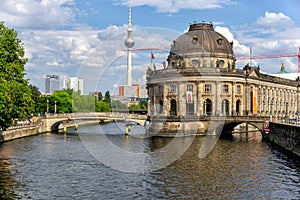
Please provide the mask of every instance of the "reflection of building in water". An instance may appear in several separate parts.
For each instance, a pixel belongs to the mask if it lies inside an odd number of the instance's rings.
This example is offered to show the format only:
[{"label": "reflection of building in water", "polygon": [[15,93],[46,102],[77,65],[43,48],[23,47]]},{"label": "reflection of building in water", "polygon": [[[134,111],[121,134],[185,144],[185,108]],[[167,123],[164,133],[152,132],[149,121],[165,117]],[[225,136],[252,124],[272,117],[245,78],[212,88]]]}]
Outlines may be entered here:
[{"label": "reflection of building in water", "polygon": [[184,124],[177,119],[182,117],[186,120],[203,116],[242,116],[247,115],[272,116],[282,117],[294,115],[299,110],[300,102],[300,77],[290,80],[261,73],[260,68],[247,65],[242,69],[238,69],[234,66],[236,60],[233,51],[233,43],[228,41],[224,36],[214,31],[212,24],[200,23],[190,25],[189,31],[174,40],[167,61],[168,65],[166,68],[159,70],[149,68],[147,71],[147,83],[149,102],[150,106],[149,113],[151,119],[156,119],[168,117],[168,122],[158,122],[154,125],[157,129],[170,130],[175,130],[184,126],[192,131],[205,132],[207,128],[207,124],[198,120]]}]

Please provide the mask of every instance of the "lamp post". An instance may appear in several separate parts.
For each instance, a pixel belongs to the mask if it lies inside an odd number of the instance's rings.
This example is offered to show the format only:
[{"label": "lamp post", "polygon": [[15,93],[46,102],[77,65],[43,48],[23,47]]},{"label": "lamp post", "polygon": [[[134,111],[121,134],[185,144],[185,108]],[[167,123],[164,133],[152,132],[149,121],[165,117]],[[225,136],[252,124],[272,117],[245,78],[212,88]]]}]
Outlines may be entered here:
[{"label": "lamp post", "polygon": [[49,99],[47,99],[47,105],[46,112],[48,115],[49,111]]},{"label": "lamp post", "polygon": [[57,111],[57,101],[53,102],[55,103],[54,106],[54,112],[56,115]]}]

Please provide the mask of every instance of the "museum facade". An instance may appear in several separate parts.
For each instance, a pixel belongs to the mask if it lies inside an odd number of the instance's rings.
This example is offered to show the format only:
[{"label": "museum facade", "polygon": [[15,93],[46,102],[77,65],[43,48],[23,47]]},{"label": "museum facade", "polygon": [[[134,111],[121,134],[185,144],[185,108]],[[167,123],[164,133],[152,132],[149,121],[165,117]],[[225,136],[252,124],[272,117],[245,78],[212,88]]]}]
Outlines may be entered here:
[{"label": "museum facade", "polygon": [[[201,122],[201,116],[243,116],[248,115],[284,117],[297,115],[300,110],[300,82],[299,77],[295,80],[290,80],[269,75],[261,72],[259,67],[255,67],[247,65],[242,69],[237,69],[235,66],[236,59],[233,51],[233,42],[229,42],[224,36],[215,31],[212,24],[202,23],[196,23],[190,25],[189,31],[183,34],[173,41],[167,61],[163,69],[159,70],[148,68],[147,73],[147,84],[149,104],[148,113],[152,122],[151,124],[152,128],[159,129],[166,131],[175,131],[184,124],[177,118],[191,119],[200,118],[190,125],[190,131],[197,133],[204,133],[208,126]],[[168,119],[167,121],[157,120],[155,119]]]}]

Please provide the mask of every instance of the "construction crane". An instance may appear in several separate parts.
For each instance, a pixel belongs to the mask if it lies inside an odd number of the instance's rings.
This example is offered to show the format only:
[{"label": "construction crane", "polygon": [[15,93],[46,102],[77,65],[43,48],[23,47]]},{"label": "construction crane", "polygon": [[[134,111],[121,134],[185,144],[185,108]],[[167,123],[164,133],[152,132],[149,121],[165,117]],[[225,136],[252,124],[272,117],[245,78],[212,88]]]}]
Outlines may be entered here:
[{"label": "construction crane", "polygon": [[[235,59],[240,60],[251,60],[249,61],[256,59],[264,59],[277,58],[294,57],[298,57],[298,73],[300,73],[300,46],[299,48],[298,55],[297,53],[285,54],[281,54],[263,55],[257,55],[253,56],[251,55],[247,57],[238,57]],[[169,47],[148,47],[144,48],[135,48],[131,50],[134,51],[154,51],[156,50],[161,51],[168,50],[171,48]]]},{"label": "construction crane", "polygon": [[[293,57],[298,57],[298,73],[300,73],[300,46],[299,48],[298,55],[297,53],[287,54],[282,54],[266,55],[258,55],[254,56],[250,55],[249,57],[238,57],[235,59],[240,60],[250,60],[250,61],[254,59],[265,59],[276,58]],[[251,50],[250,51],[251,53]]]}]

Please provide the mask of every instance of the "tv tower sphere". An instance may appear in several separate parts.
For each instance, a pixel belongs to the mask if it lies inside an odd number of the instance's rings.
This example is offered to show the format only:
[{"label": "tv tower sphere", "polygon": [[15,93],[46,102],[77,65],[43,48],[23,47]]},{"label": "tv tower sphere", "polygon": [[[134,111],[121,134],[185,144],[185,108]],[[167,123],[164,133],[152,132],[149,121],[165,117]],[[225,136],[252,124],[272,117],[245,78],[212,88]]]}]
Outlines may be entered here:
[{"label": "tv tower sphere", "polygon": [[128,29],[128,33],[127,37],[124,42],[124,43],[127,48],[131,48],[135,45],[135,41],[132,36],[132,30]]}]

